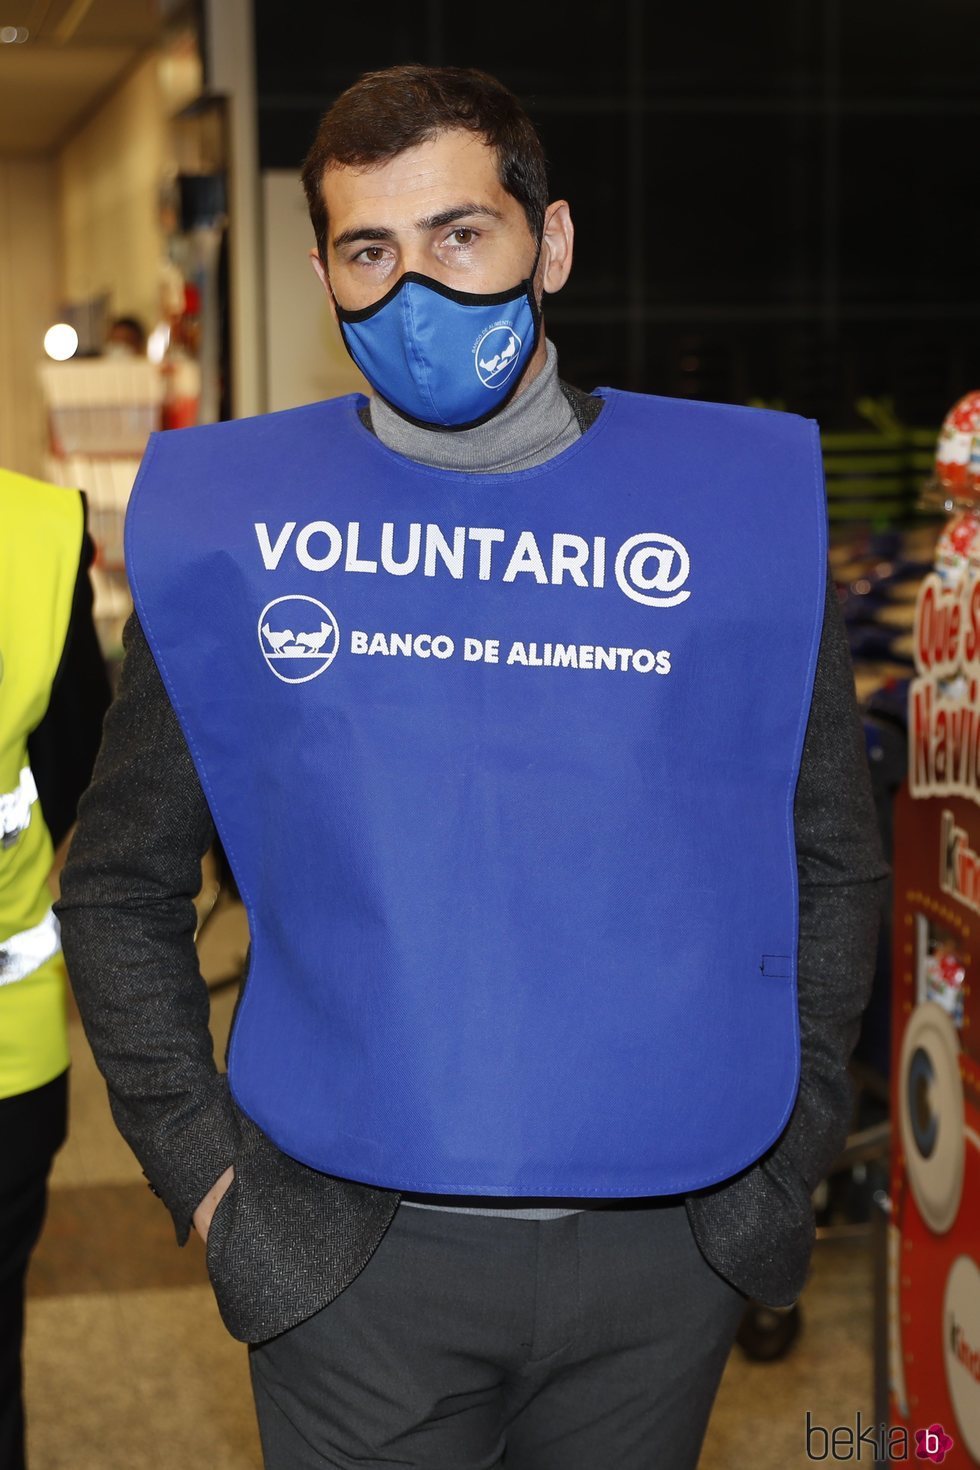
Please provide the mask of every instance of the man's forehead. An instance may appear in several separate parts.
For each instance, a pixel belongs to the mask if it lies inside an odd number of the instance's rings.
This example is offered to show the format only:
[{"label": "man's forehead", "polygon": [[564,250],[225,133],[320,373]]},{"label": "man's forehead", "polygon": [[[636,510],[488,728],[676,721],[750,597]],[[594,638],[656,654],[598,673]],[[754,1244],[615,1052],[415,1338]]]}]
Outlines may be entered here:
[{"label": "man's forehead", "polygon": [[322,187],[332,232],[358,224],[366,226],[392,224],[407,227],[464,199],[480,200],[507,214],[518,203],[500,185],[496,154],[479,135],[454,129],[410,148],[379,165],[360,167],[332,165],[325,171]]}]

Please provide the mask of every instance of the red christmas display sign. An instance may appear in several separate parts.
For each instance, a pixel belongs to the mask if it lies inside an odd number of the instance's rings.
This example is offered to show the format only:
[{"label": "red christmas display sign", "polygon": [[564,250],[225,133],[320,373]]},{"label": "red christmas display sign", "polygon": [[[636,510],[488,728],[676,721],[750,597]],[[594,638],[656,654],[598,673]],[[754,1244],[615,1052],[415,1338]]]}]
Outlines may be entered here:
[{"label": "red christmas display sign", "polygon": [[[980,1008],[975,978],[980,968],[980,519],[968,497],[980,480],[980,392],[962,401],[947,419],[937,454],[937,484],[955,487],[960,504],[940,537],[934,568],[924,579],[917,597],[914,640],[916,673],[909,690],[909,767],[895,807],[893,973],[891,1221],[889,1227],[889,1365],[891,1425],[907,1429],[911,1462],[932,1460],[952,1470],[980,1466]],[[940,1425],[943,1434],[920,1455],[916,1431]]]}]

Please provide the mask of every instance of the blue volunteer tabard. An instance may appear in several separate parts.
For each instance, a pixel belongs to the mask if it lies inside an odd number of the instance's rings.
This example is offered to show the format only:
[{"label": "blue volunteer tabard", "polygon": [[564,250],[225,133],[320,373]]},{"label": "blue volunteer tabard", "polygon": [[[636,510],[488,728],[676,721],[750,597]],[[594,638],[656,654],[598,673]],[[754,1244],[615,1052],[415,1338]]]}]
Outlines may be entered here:
[{"label": "blue volunteer tabard", "polygon": [[508,1196],[623,1197],[685,1192],[729,1177],[760,1156],[786,1125],[798,1088],[797,889],[793,803],[821,629],[826,577],[826,517],[817,425],[793,415],[602,390],[603,412],[578,442],[535,470],[496,476],[429,470],[387,450],[357,419],[358,395],[246,420],[152,436],[127,519],[127,558],[138,614],[176,710],[249,914],[252,962],[229,1047],[229,1081],[237,1102],[284,1152],[327,1173],[395,1189]]}]

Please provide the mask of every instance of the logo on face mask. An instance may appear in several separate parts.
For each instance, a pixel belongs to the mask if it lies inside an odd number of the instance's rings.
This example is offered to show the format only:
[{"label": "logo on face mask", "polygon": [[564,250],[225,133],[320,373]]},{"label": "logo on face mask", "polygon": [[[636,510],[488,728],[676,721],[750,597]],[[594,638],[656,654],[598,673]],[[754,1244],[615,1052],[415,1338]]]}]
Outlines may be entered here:
[{"label": "logo on face mask", "polygon": [[325,671],[335,657],[339,644],[339,630],[336,619],[330,609],[314,598],[302,595],[279,597],[267,604],[259,616],[258,633],[261,650],[269,668],[283,682],[295,684],[309,681]]},{"label": "logo on face mask", "polygon": [[493,390],[499,389],[508,381],[519,361],[522,338],[509,324],[497,324],[487,329],[479,338],[474,349],[474,362],[477,374],[484,386]]}]

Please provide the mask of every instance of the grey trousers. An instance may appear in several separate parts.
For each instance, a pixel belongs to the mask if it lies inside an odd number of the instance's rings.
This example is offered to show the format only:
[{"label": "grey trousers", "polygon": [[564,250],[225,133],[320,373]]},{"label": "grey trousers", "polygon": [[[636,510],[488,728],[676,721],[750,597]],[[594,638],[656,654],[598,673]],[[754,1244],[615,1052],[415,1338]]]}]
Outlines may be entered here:
[{"label": "grey trousers", "polygon": [[334,1301],[296,1327],[248,1351],[266,1470],[374,1470],[378,1466],[427,1470],[694,1470],[719,1381],[748,1299],[710,1267],[696,1245],[682,1201],[665,1200],[637,1207],[591,1210],[546,1222],[466,1215],[400,1205],[384,1237],[362,1271]]}]

